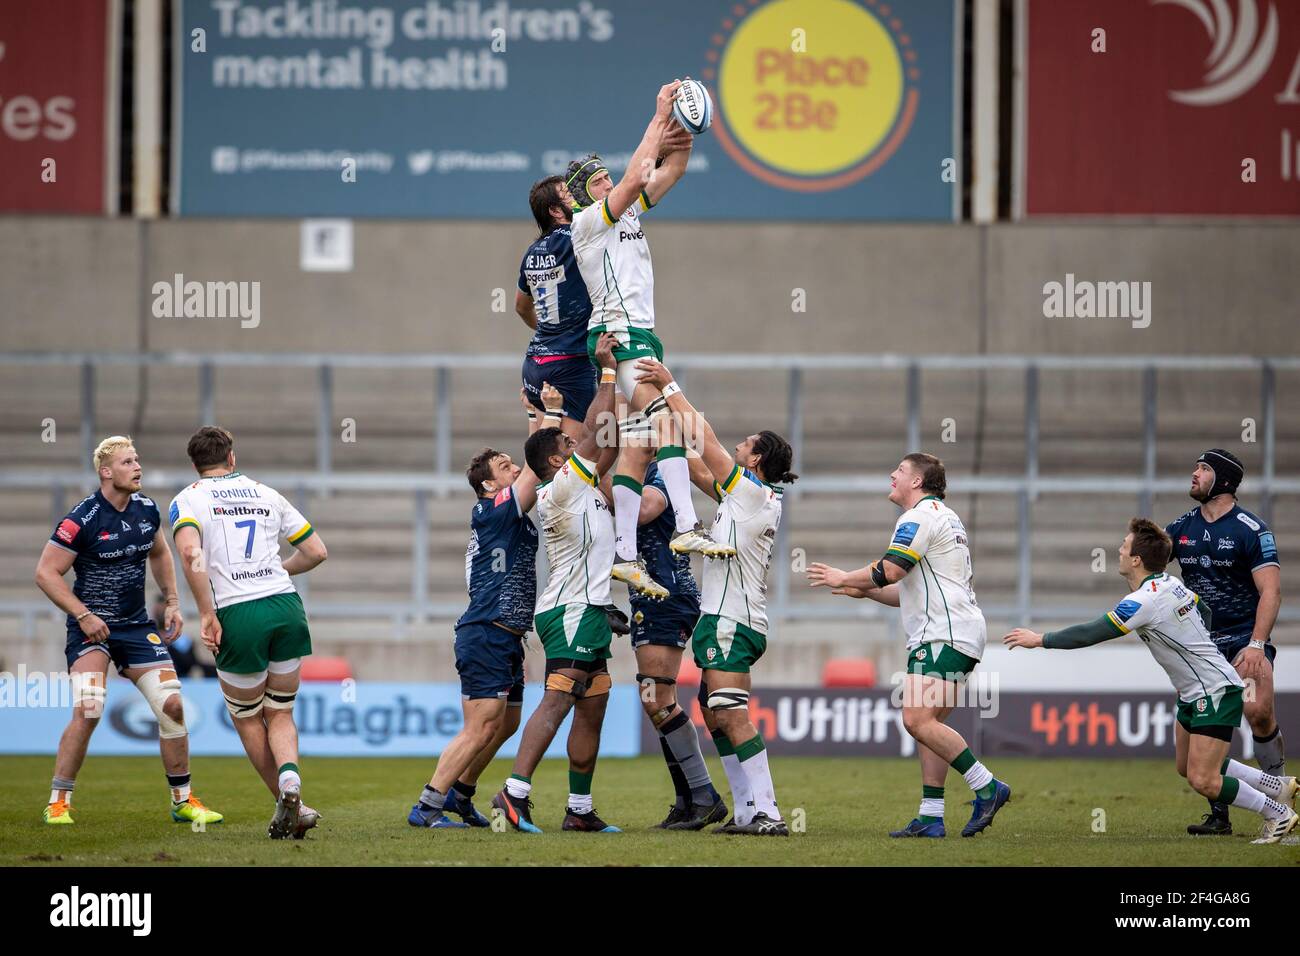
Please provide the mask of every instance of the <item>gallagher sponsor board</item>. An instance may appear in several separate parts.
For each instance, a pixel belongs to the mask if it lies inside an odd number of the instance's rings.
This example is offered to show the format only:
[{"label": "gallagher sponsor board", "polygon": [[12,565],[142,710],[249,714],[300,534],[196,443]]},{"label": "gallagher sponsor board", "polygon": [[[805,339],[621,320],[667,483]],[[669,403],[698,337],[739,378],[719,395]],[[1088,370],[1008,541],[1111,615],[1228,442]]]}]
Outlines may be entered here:
[{"label": "gallagher sponsor board", "polygon": [[960,41],[959,0],[657,0],[653,3],[582,0],[527,5],[500,0],[218,0],[175,5],[173,203],[184,215],[527,218],[528,187],[588,151],[599,151],[613,174],[620,176],[651,118],[660,85],[689,74],[710,88],[716,110],[712,128],[696,138],[687,174],[653,216],[690,219],[951,220],[959,215]]},{"label": "gallagher sponsor board", "polygon": [[1300,3],[1290,0],[1096,0],[1085,3],[1056,0],[1019,0],[1018,199],[1024,216],[1078,214],[1300,216]]},{"label": "gallagher sponsor board", "polygon": [[[463,726],[459,685],[453,684],[356,682],[309,682],[302,684],[294,709],[302,753],[311,756],[431,756],[438,755]],[[28,674],[20,668],[15,674],[0,674],[0,753],[54,754],[70,713],[67,684],[56,676]],[[157,755],[158,727],[151,709],[136,689],[124,680],[111,680],[105,712],[90,745],[91,755]],[[243,755],[217,680],[186,680],[182,690],[192,755]],[[634,757],[639,751],[638,721],[643,720],[635,687],[614,687],[602,732],[601,755]],[[564,757],[569,716],[545,755],[549,757]],[[540,699],[541,687],[533,685],[525,689],[525,720]],[[521,736],[517,732],[500,751],[502,757],[513,756]]]},{"label": "gallagher sponsor board", "polygon": [[0,211],[101,214],[115,211],[116,151],[117,50],[120,30],[120,9],[116,0],[10,0],[0,4]]}]

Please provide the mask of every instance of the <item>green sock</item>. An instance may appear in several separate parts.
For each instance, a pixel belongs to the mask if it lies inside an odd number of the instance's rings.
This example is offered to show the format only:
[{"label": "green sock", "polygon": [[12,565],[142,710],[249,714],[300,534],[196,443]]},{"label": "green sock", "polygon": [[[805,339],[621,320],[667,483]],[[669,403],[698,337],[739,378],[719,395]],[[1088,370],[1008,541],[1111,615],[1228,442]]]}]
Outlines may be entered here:
[{"label": "green sock", "polygon": [[938,800],[940,809],[944,798],[944,787],[938,786],[923,785],[922,804],[921,802],[922,812],[918,813],[918,820],[924,824],[942,822],[943,816],[928,815],[923,812],[927,807],[927,801]]},{"label": "green sock", "polygon": [[[968,772],[979,765],[969,748],[966,748],[954,758],[950,765],[965,777]],[[990,775],[988,782],[978,788],[972,787],[977,797],[981,799],[990,799],[996,792],[996,780]],[[970,778],[966,777],[969,785]]]},{"label": "green sock", "polygon": [[570,770],[569,773],[569,789],[571,794],[576,795],[590,795],[592,788],[592,782],[594,774],[590,773],[585,774]]},{"label": "green sock", "polygon": [[712,732],[711,735],[718,753],[720,757],[730,756],[735,754],[735,749],[724,732],[720,729]]}]

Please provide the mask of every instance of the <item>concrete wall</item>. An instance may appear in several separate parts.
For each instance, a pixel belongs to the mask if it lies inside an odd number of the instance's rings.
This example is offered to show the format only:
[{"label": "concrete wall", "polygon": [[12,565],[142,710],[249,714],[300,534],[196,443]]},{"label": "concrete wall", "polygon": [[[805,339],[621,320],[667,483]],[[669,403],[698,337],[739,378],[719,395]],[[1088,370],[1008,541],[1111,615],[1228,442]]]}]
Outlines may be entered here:
[{"label": "concrete wall", "polygon": [[[658,324],[671,351],[824,352],[1003,352],[1189,354],[1276,354],[1300,351],[1295,325],[1300,305],[1300,225],[1052,225],[966,226],[791,224],[658,224],[646,219],[656,265]],[[532,234],[526,224],[358,221],[353,273],[303,273],[298,266],[299,223],[279,220],[185,220],[143,224],[132,221],[42,217],[0,217],[0,349],[205,349],[241,351],[518,351],[526,339],[512,311],[493,313],[493,289],[502,288],[512,303],[519,259]],[[154,318],[150,285],[178,272],[192,280],[260,280],[262,325],[242,330],[236,321]],[[1081,279],[1151,281],[1154,309],[1151,327],[1135,330],[1123,319],[1044,319],[1043,283],[1063,280],[1068,272]],[[806,290],[807,312],[791,312],[792,289]]]}]

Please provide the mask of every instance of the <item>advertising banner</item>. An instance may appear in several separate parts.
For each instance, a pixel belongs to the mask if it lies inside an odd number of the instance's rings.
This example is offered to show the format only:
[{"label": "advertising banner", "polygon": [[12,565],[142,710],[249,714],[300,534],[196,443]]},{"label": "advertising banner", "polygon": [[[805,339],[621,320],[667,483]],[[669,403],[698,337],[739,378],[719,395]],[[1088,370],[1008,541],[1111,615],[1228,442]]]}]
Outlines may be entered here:
[{"label": "advertising banner", "polygon": [[116,189],[116,60],[120,11],[116,0],[45,0],[0,4],[0,211],[103,214],[114,210]]},{"label": "advertising banner", "polygon": [[[304,682],[295,703],[295,715],[303,756],[437,756],[462,727],[461,697],[458,684],[356,682]],[[63,675],[29,675],[22,671],[0,676],[0,754],[54,754],[71,712],[70,685]],[[106,709],[89,747],[92,755],[158,755],[158,730],[156,720],[146,701],[128,681],[110,680]],[[186,680],[182,688],[192,755],[242,755],[244,751],[232,723],[217,680]],[[643,720],[635,687],[613,687],[601,739],[601,756],[635,756],[640,750],[638,722]],[[564,757],[570,715],[547,752],[548,757]],[[534,709],[543,691],[536,685],[525,689],[524,718]],[[500,749],[501,757],[513,756],[520,740],[518,732]]]},{"label": "advertising banner", "polygon": [[173,203],[182,215],[528,218],[528,186],[596,150],[620,176],[653,114],[660,85],[688,75],[706,83],[715,105],[712,128],[697,137],[687,174],[654,216],[700,219],[829,219],[952,220],[959,210],[960,44],[957,0],[748,0],[655,0],[553,0],[531,4],[486,0],[217,0],[176,5]]},{"label": "advertising banner", "polygon": [[1020,81],[1018,194],[1025,216],[1090,214],[1300,216],[1300,4],[1289,0],[1097,0],[1070,4],[1059,0],[1021,0],[1019,28]]}]

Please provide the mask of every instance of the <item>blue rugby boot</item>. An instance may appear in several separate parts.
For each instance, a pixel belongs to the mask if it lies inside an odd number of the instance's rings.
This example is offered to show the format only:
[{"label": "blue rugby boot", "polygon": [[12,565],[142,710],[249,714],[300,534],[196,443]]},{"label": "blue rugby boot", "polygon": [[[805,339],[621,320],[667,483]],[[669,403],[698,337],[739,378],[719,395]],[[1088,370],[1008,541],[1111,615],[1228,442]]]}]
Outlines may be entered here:
[{"label": "blue rugby boot", "polygon": [[1009,799],[1011,795],[1011,788],[1006,784],[994,778],[995,791],[993,796],[987,799],[975,798],[971,820],[962,828],[961,835],[965,837],[974,836],[990,826],[995,815]]},{"label": "blue rugby boot", "polygon": [[918,818],[914,818],[905,828],[889,832],[889,836],[893,838],[944,838],[946,834],[945,826],[943,820],[939,820],[929,823],[922,823]]}]

